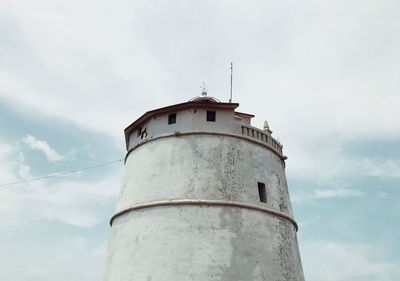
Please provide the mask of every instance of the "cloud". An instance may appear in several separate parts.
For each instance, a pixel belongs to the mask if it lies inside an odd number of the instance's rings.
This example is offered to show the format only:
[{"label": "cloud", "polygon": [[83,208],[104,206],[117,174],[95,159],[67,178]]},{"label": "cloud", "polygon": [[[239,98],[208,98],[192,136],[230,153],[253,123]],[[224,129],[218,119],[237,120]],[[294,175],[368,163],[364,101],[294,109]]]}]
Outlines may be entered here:
[{"label": "cloud", "polygon": [[384,159],[386,160],[376,159],[363,158],[358,161],[357,166],[366,174],[371,176],[380,177],[393,177],[397,178],[400,177],[400,159]]},{"label": "cloud", "polygon": [[35,150],[43,152],[49,162],[56,162],[61,161],[65,159],[65,157],[61,155],[48,145],[46,141],[39,140],[35,138],[35,137],[31,135],[27,135],[27,136],[23,138],[23,142],[32,149]]},{"label": "cloud", "polygon": [[94,227],[100,223],[106,223],[108,218],[104,219],[104,214],[98,212],[100,206],[113,206],[115,203],[120,184],[120,176],[114,174],[103,178],[100,180],[89,182],[72,180],[68,179],[64,180],[59,180],[54,184],[46,183],[43,184],[35,190],[24,196],[22,200],[32,202],[38,206],[42,206],[41,210],[38,216],[43,219],[53,221],[57,221],[65,224],[70,225],[88,228]]},{"label": "cloud", "polygon": [[[104,218],[104,214],[100,211],[101,207],[110,206],[113,210],[116,199],[116,196],[119,189],[122,167],[116,172],[110,173],[110,168],[102,167],[102,173],[97,173],[97,178],[93,180],[87,180],[87,173],[77,174],[45,180],[27,182],[18,185],[4,186],[0,187],[0,214],[3,218],[4,226],[8,225],[4,220],[9,219],[8,223],[23,225],[27,213],[43,223],[52,221],[72,226],[91,228],[101,223],[105,223],[108,218]],[[29,165],[25,162],[24,155],[16,148],[8,144],[0,143],[0,184],[5,184],[32,178]],[[98,171],[93,169],[92,173]]]},{"label": "cloud", "polygon": [[26,164],[23,153],[18,151],[15,147],[9,144],[0,143],[0,180],[1,180],[0,184],[4,184],[17,181],[18,180],[31,178],[30,169],[29,165]]},{"label": "cloud", "polygon": [[[345,149],[346,145],[355,141],[346,137],[338,136],[322,137],[324,136],[314,136],[315,139],[306,141],[298,140],[302,144],[291,145],[287,148],[289,157],[287,161],[287,173],[289,177],[294,177],[299,179],[314,180],[330,180],[338,177],[353,176],[385,177],[400,178],[400,160],[396,154],[397,146],[387,150],[394,152],[381,156],[367,156],[354,153],[353,149]],[[369,146],[370,140],[366,140],[357,138],[356,142],[359,149],[364,149],[368,151],[374,150],[378,151],[379,147],[373,147]],[[381,146],[391,147],[393,139],[380,138],[377,142]],[[395,139],[400,141],[400,137]]]},{"label": "cloud", "polygon": [[[59,276],[59,280],[101,280],[107,237],[109,229],[108,221],[114,209],[116,198],[120,184],[122,167],[118,168],[117,172],[110,172],[109,168],[97,172],[97,178],[93,180],[88,180],[87,173],[41,181],[30,182],[18,185],[0,187],[0,217],[1,221],[0,230],[4,244],[0,256],[0,261],[3,265],[0,270],[1,279],[10,280],[50,280],[55,276]],[[31,178],[30,169],[18,147],[0,142],[0,180],[10,182],[26,178]],[[22,268],[21,264],[28,265]]]},{"label": "cloud", "polygon": [[87,181],[79,176],[49,180],[44,180],[1,189],[0,194],[7,198],[5,203],[10,202],[14,204],[8,204],[7,208],[3,207],[3,215],[10,214],[20,214],[18,221],[22,224],[25,217],[24,213],[27,213],[43,223],[50,222],[56,222],[72,226],[87,228],[91,228],[99,224],[106,224],[108,217],[104,217],[104,214],[100,208],[109,207],[113,209],[120,184],[120,178],[118,174],[113,174],[106,176],[102,176],[99,180]]},{"label": "cloud", "polygon": [[14,173],[13,168],[12,161],[12,157],[15,152],[15,149],[11,146],[7,144],[1,143],[0,144],[0,178],[2,182],[1,183],[3,184],[9,182],[15,181],[17,177]]},{"label": "cloud", "polygon": [[[217,4],[213,1],[205,1],[200,4],[189,2],[184,5],[172,5],[168,3],[124,1],[112,6],[90,0],[79,6],[81,11],[90,11],[92,20],[88,22],[84,12],[76,12],[76,1],[65,3],[43,0],[39,6],[31,4],[22,5],[12,2],[2,5],[8,15],[2,37],[11,39],[2,41],[9,61],[18,63],[4,64],[0,74],[0,95],[19,107],[23,106],[70,121],[83,127],[109,134],[119,140],[122,128],[145,111],[153,108],[187,100],[199,93],[198,85],[204,80],[210,85],[210,93],[226,101],[228,89],[229,63],[233,58],[235,66],[234,98],[247,110],[257,115],[256,122],[269,118],[284,142],[288,139],[311,138],[316,134],[326,134],[333,131],[349,135],[377,133],[392,134],[400,129],[396,116],[399,101],[397,77],[399,40],[392,38],[400,24],[398,17],[393,12],[399,4],[389,1],[355,1],[354,6],[345,1],[305,1],[300,4],[293,0],[283,4],[261,1],[248,3],[221,1]],[[361,101],[363,105],[355,108]]]},{"label": "cloud", "polygon": [[25,158],[23,153],[21,151],[18,155],[17,161],[18,165],[18,175],[20,179],[24,179],[24,180],[32,178],[31,173],[30,174],[31,168],[25,162]]},{"label": "cloud", "polygon": [[[122,168],[118,168],[118,172],[114,173],[107,170],[97,173],[97,179],[87,180],[87,174],[80,174],[48,180],[30,182],[18,185],[0,187],[0,231],[4,245],[0,254],[0,261],[2,265],[0,272],[1,279],[22,281],[29,280],[50,280],[55,276],[59,276],[59,280],[99,280],[101,277],[109,228],[108,221],[114,209],[121,178],[120,172]],[[23,155],[13,146],[0,143],[0,180],[14,181],[19,180],[22,176],[30,178],[29,166],[25,162]],[[25,167],[19,170],[20,161]],[[21,264],[27,265],[21,268]]]},{"label": "cloud", "polygon": [[356,189],[350,189],[339,188],[335,189],[319,189],[315,190],[313,198],[340,198],[359,197],[361,196],[365,193],[361,191]]},{"label": "cloud", "polygon": [[356,280],[369,281],[393,281],[398,280],[400,264],[385,261],[382,255],[382,250],[378,245],[370,244],[371,245],[351,243],[353,244],[334,241],[303,241],[300,245],[305,275],[305,279],[309,281],[352,281]]},{"label": "cloud", "polygon": [[[335,198],[342,199],[349,198],[360,197],[364,196],[364,192],[358,189],[346,188],[338,187],[336,188],[318,188],[312,192],[305,193],[305,192],[298,193],[292,194],[291,199],[292,203],[299,204],[309,203],[315,200],[331,198]],[[334,184],[332,183],[328,184],[328,186]]]},{"label": "cloud", "polygon": [[80,280],[95,281],[101,280],[105,257],[106,243],[103,241],[99,242],[88,235],[79,236],[75,234],[61,235],[57,237],[57,243],[54,243],[52,236],[48,237],[45,230],[41,232],[45,241],[42,245],[30,237],[25,240],[17,242],[13,240],[3,244],[0,259],[2,266],[0,273],[2,280],[28,281],[29,280],[37,281],[44,280],[54,280],[54,276],[57,276],[57,280],[63,281]]}]

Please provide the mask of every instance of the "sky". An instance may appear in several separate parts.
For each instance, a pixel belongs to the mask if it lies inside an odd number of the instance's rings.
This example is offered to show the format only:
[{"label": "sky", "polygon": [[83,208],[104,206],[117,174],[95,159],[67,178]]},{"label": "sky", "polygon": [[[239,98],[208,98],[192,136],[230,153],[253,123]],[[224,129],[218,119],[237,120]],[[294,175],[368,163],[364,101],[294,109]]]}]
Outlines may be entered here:
[{"label": "sky", "polygon": [[[400,225],[400,40],[400,2],[395,0],[335,0],[274,1],[266,0],[169,1],[37,0],[0,0],[0,185],[119,160],[125,156],[123,129],[147,110],[187,101],[200,94],[202,82],[206,83],[209,95],[226,102],[229,98],[229,63],[234,63],[233,100],[240,103],[240,111],[256,114],[252,124],[261,128],[265,119],[283,145],[287,156],[286,171],[295,217],[299,225],[298,239],[306,281],[400,281]],[[0,187],[0,279],[17,281],[56,280],[101,280],[109,230],[108,221],[115,207],[123,171],[123,162],[115,163],[65,176]]]}]

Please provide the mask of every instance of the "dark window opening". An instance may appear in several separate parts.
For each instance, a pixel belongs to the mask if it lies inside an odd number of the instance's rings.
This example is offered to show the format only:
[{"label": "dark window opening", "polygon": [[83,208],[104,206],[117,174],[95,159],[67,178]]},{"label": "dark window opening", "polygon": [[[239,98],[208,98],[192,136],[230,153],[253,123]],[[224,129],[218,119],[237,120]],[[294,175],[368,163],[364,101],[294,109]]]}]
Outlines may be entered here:
[{"label": "dark window opening", "polygon": [[142,139],[146,138],[148,134],[147,135],[147,130],[145,127],[142,131],[141,135],[141,139]]},{"label": "dark window opening", "polygon": [[215,122],[216,120],[216,112],[214,111],[207,111],[207,121],[211,122]]},{"label": "dark window opening", "polygon": [[258,182],[258,189],[260,202],[267,203],[267,196],[266,191],[265,184],[261,182]]},{"label": "dark window opening", "polygon": [[141,136],[142,132],[142,128],[140,127],[138,127],[137,132],[137,137]]},{"label": "dark window opening", "polygon": [[169,114],[168,117],[168,124],[175,124],[176,122],[176,113],[172,113],[174,114]]}]

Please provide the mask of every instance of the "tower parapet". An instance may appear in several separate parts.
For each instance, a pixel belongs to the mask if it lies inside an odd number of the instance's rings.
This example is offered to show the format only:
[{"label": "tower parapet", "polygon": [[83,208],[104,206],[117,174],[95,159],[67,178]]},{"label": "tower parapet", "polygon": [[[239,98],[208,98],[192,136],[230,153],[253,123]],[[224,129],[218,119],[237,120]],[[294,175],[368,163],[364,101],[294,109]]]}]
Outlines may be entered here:
[{"label": "tower parapet", "polygon": [[110,221],[112,228],[104,277],[104,281],[131,280],[230,280],[243,280],[304,281],[296,237],[297,225],[293,218],[284,169],[284,157],[281,144],[271,136],[272,131],[259,129],[250,124],[254,115],[236,111],[238,103],[224,103],[205,95],[183,103],[148,111],[125,129],[127,155],[125,159],[125,173],[116,210]]}]

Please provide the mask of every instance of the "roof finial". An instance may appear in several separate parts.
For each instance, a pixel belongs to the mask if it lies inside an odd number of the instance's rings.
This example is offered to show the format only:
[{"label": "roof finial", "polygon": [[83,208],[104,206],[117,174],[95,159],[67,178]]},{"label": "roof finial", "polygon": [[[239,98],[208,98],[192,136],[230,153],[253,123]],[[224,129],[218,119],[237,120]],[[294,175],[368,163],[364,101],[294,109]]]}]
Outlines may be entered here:
[{"label": "roof finial", "polygon": [[203,81],[203,86],[199,87],[203,90],[202,91],[201,95],[203,96],[207,96],[207,89],[205,84]]},{"label": "roof finial", "polygon": [[270,134],[272,134],[272,130],[271,130],[267,121],[266,119],[264,122],[264,126],[263,127],[264,131]]},{"label": "roof finial", "polygon": [[264,129],[265,130],[269,130],[270,128],[269,129],[269,125],[266,119],[264,122],[263,130]]}]

